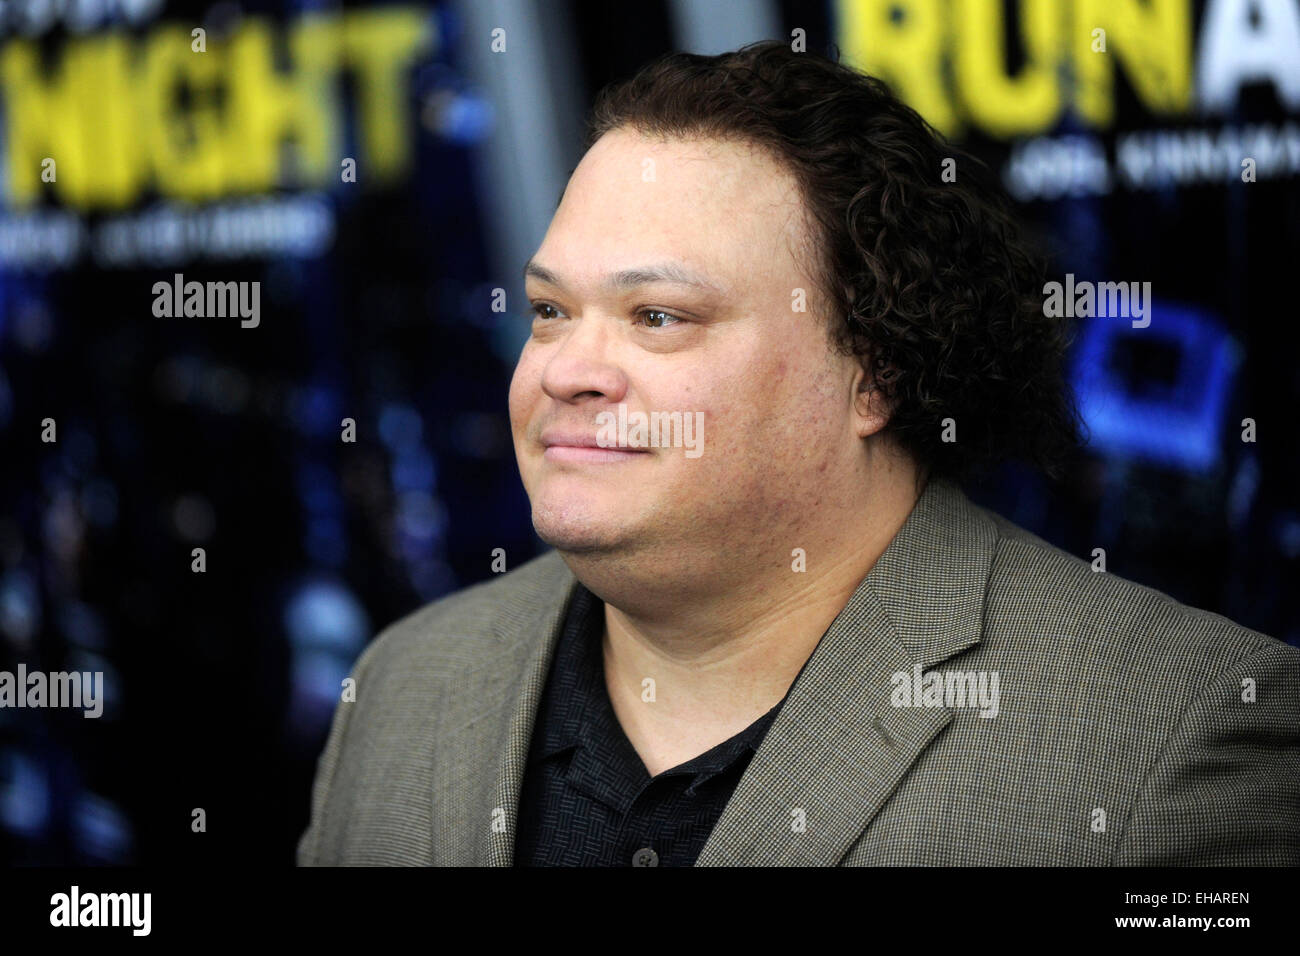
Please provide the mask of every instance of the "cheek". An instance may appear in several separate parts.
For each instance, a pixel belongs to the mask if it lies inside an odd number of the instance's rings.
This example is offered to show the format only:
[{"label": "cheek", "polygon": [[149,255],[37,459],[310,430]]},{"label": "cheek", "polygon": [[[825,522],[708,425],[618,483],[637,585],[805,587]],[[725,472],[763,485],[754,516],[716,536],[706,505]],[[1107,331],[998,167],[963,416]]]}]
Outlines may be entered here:
[{"label": "cheek", "polygon": [[721,423],[714,433],[726,436],[735,446],[735,452],[741,459],[766,462],[765,470],[783,470],[792,463],[810,458],[836,434],[836,388],[825,362],[814,356],[797,354],[754,365],[730,382],[718,407]]},{"label": "cheek", "polygon": [[537,402],[541,397],[541,367],[530,345],[526,345],[517,364],[509,386],[508,401],[509,414],[513,429],[518,433],[526,426]]}]

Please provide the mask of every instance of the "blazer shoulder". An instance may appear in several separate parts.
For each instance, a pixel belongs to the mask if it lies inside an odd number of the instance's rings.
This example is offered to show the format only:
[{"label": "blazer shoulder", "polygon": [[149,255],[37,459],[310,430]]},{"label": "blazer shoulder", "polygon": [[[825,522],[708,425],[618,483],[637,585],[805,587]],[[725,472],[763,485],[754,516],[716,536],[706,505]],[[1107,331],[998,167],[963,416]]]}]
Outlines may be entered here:
[{"label": "blazer shoulder", "polygon": [[354,670],[396,672],[431,668],[444,671],[463,665],[475,666],[488,654],[498,654],[522,640],[542,638],[536,624],[566,604],[574,579],[558,553],[552,550],[492,579],[480,582],[439,598],[385,627],[363,651]]},{"label": "blazer shoulder", "polygon": [[1272,650],[1300,665],[1300,651],[1271,636],[1243,626],[1218,613],[1185,604],[1166,593],[1106,571],[1095,571],[1092,564],[1055,546],[993,511],[982,509],[997,528],[998,538],[990,575],[987,607],[994,623],[1001,617],[1014,617],[1080,643],[1095,641],[1126,645],[1132,664],[1177,667],[1180,660],[1204,675],[1206,667],[1223,669],[1257,651]]}]

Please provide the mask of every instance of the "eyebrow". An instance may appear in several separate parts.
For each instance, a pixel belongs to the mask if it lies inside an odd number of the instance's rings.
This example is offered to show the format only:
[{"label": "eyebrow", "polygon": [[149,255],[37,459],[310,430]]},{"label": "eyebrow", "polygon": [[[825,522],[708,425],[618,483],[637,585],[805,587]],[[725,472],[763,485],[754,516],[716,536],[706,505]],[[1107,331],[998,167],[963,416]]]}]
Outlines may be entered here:
[{"label": "eyebrow", "polygon": [[[605,278],[603,285],[608,289],[623,291],[645,284],[658,283],[669,283],[693,287],[724,296],[726,291],[709,279],[676,263],[666,262],[654,265],[618,271]],[[564,284],[555,273],[530,259],[524,269],[524,276],[534,278],[562,288]]]}]

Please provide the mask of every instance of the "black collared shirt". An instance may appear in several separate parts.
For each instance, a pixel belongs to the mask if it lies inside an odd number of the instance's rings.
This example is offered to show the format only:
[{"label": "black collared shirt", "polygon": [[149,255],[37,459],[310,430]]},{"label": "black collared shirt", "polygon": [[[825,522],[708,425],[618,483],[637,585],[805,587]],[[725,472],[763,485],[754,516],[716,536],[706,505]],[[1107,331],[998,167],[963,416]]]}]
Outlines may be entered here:
[{"label": "black collared shirt", "polygon": [[578,583],[562,629],[535,724],[521,792],[514,864],[525,866],[692,866],[784,700],[741,732],[700,755],[652,778],[616,718],[605,684],[602,647],[604,603]]}]

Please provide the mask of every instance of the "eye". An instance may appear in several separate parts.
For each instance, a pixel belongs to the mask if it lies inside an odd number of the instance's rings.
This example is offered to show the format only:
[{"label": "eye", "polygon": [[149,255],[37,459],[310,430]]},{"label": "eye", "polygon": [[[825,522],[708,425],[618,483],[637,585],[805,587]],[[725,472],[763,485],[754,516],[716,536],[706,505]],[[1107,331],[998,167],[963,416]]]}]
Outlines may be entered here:
[{"label": "eye", "polygon": [[[558,309],[544,302],[531,303],[527,315],[539,319],[547,320],[559,317],[561,314]],[[545,310],[550,310],[551,314],[546,313]]]},{"label": "eye", "polygon": [[641,316],[645,319],[645,324],[647,328],[662,328],[667,327],[673,324],[682,322],[683,320],[669,313],[659,310],[647,309],[637,314]]}]

